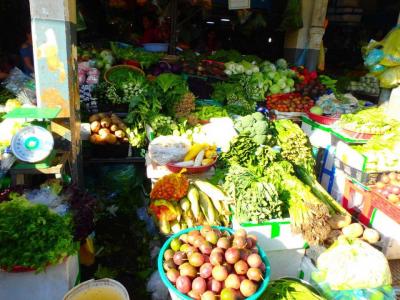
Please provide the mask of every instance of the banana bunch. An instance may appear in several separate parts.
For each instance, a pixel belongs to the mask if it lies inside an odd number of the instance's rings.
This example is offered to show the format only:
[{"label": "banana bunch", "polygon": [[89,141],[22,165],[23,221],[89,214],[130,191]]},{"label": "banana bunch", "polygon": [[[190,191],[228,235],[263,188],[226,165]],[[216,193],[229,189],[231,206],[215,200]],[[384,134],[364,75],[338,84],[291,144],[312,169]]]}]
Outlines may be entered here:
[{"label": "banana bunch", "polygon": [[200,180],[195,180],[190,185],[187,195],[179,201],[173,201],[157,200],[152,203],[157,205],[164,206],[164,212],[167,208],[169,213],[160,214],[156,214],[160,231],[165,235],[178,232],[184,229],[200,225],[225,226],[229,226],[230,221],[229,198],[222,190],[206,181]]}]

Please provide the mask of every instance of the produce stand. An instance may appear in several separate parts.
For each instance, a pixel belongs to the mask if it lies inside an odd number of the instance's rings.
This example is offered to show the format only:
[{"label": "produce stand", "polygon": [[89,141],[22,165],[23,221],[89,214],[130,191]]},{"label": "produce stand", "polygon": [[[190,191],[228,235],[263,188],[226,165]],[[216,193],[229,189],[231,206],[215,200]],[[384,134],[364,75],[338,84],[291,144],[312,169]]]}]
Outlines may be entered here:
[{"label": "produce stand", "polygon": [[[115,42],[104,48],[79,49],[78,81],[81,90],[82,116],[83,163],[88,191],[75,191],[68,181],[51,180],[36,185],[25,180],[25,174],[51,174],[60,180],[69,163],[70,152],[55,152],[46,159],[29,166],[18,161],[8,172],[13,186],[29,185],[24,191],[9,189],[0,200],[0,207],[13,204],[42,210],[65,220],[69,235],[67,246],[79,253],[83,279],[115,278],[126,287],[132,299],[149,299],[151,293],[164,293],[162,299],[197,299],[203,294],[220,297],[237,294],[249,299],[268,297],[282,284],[286,289],[293,285],[303,288],[304,298],[322,294],[326,299],[341,294],[346,296],[382,294],[382,299],[391,299],[394,294],[386,261],[400,258],[399,220],[400,216],[400,188],[396,187],[400,170],[399,143],[399,121],[389,117],[384,107],[366,107],[363,102],[350,95],[345,96],[336,89],[336,79],[300,67],[290,66],[283,58],[273,62],[231,50],[195,58],[186,53],[171,57]],[[52,109],[15,108],[6,114],[6,119],[52,119],[58,114]],[[78,268],[76,260],[63,278],[63,295],[76,284]],[[50,284],[51,268],[65,268],[61,264],[56,266],[40,265],[40,274],[30,277]],[[334,282],[326,275],[338,265],[348,272]],[[11,136],[18,135],[23,124],[6,129]],[[11,264],[5,254],[5,266],[10,270],[20,265]],[[42,300],[61,298],[53,295],[37,296]],[[15,277],[13,272],[0,271],[0,276]],[[23,262],[22,267],[31,268],[36,261]],[[7,142],[0,150],[7,154]]]}]

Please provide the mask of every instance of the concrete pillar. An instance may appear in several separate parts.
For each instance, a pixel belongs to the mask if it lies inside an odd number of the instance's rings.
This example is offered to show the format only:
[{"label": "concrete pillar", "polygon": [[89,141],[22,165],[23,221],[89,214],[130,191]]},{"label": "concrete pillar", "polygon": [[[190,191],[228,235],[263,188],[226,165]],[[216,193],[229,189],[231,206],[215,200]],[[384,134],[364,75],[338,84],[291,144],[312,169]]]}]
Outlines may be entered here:
[{"label": "concrete pillar", "polygon": [[324,22],[326,15],[328,0],[302,0],[302,6],[303,28],[295,31],[286,32],[284,49],[285,57],[289,62],[294,63],[301,61],[303,61],[305,66],[311,70],[315,70],[317,66],[321,42],[324,32]]},{"label": "concrete pillar", "polygon": [[80,109],[79,89],[77,83],[77,64],[76,25],[76,0],[30,0],[30,6],[32,22],[32,32],[34,55],[36,89],[38,102],[38,107],[61,107],[60,119],[56,121],[58,130],[57,134],[63,137],[71,142],[71,170],[73,182],[79,184],[83,183],[81,163],[80,118],[79,108]]}]

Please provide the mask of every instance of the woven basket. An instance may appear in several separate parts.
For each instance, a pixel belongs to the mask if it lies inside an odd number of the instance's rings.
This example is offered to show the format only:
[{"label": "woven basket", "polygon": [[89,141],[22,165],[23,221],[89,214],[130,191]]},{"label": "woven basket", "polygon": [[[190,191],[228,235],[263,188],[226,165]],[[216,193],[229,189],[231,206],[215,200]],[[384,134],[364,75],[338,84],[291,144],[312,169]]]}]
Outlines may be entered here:
[{"label": "woven basket", "polygon": [[108,78],[112,72],[121,69],[129,69],[136,72],[140,73],[145,76],[145,74],[143,70],[137,67],[130,65],[116,65],[107,70],[104,75],[104,80],[109,83],[114,83],[108,79]]}]

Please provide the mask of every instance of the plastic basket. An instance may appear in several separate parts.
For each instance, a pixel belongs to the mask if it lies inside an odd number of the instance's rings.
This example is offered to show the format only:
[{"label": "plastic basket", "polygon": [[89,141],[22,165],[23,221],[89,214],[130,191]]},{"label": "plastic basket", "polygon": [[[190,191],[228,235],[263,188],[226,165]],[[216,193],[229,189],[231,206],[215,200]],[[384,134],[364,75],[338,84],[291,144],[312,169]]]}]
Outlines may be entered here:
[{"label": "plastic basket", "polygon": [[[200,230],[203,226],[196,226],[198,227],[189,228],[181,231],[171,236],[164,244],[159,253],[158,260],[158,270],[161,278],[163,282],[168,289],[170,293],[172,300],[192,300],[192,298],[183,294],[177,290],[175,286],[170,282],[166,276],[163,266],[164,253],[168,249],[170,244],[173,239],[177,238],[183,234],[188,233],[195,230]],[[259,299],[266,289],[268,285],[271,273],[269,261],[265,253],[262,248],[257,245],[258,250],[264,264],[265,264],[266,268],[265,276],[264,280],[259,288],[256,293],[246,299],[250,300],[254,300]],[[213,226],[213,228],[223,231],[227,231],[232,234],[235,232],[232,229],[224,227],[217,226]]]},{"label": "plastic basket", "polygon": [[105,278],[106,279],[96,280],[91,279],[93,280],[86,281],[80,284],[71,290],[64,296],[63,300],[74,300],[77,295],[92,288],[101,287],[109,287],[116,291],[116,292],[120,294],[122,300],[128,300],[130,299],[128,293],[126,289],[122,284],[117,281],[111,279]]},{"label": "plastic basket", "polygon": [[337,117],[332,117],[317,115],[313,113],[309,112],[308,113],[308,117],[312,120],[320,124],[326,125],[330,125],[334,123],[340,119]]}]

